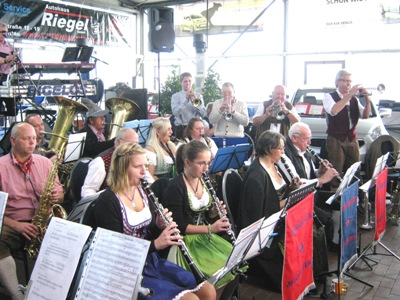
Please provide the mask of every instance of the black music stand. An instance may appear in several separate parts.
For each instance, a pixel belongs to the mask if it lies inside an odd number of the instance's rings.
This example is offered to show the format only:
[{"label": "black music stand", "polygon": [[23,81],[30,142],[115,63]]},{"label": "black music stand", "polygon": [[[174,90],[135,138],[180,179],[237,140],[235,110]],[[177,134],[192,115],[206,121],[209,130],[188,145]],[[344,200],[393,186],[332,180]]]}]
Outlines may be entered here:
[{"label": "black music stand", "polygon": [[150,131],[151,125],[154,120],[152,119],[145,119],[143,120],[137,120],[125,122],[123,127],[131,128],[135,130],[137,133],[139,137],[139,144],[144,145],[145,145]]},{"label": "black music stand", "polygon": [[231,168],[235,169],[239,169],[244,163],[244,161],[248,159],[248,153],[252,145],[248,144],[240,144],[242,145],[231,146],[223,148],[219,148],[215,156],[208,172],[210,174],[221,172]]},{"label": "black music stand", "polygon": [[[92,47],[85,46],[81,46],[79,47],[67,47],[64,52],[63,59],[62,57],[62,62],[88,62],[92,54],[94,48]],[[83,94],[83,97],[86,97],[86,93],[82,77],[81,72],[79,68],[77,68],[77,72],[82,90]],[[77,98],[80,95],[76,95]]]}]

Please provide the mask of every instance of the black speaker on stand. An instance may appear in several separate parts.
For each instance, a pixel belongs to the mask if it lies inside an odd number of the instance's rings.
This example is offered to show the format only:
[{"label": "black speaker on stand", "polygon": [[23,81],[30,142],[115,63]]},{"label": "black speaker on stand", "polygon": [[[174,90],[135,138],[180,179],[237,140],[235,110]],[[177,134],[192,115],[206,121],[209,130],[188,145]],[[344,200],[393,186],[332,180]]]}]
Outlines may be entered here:
[{"label": "black speaker on stand", "polygon": [[175,37],[174,24],[174,13],[172,8],[166,8],[150,8],[148,16],[150,29],[149,34],[149,50],[152,52],[158,53],[158,102],[159,100],[158,106],[159,116],[161,116],[161,93],[160,70],[160,52],[173,52],[174,50]]},{"label": "black speaker on stand", "polygon": [[148,13],[149,25],[149,50],[156,53],[163,52],[173,52],[174,50],[175,37],[174,24],[174,12],[172,8],[166,8],[150,8]]},{"label": "black speaker on stand", "polygon": [[138,105],[140,109],[139,114],[135,117],[140,120],[144,119],[148,119],[148,98],[147,89],[131,89],[133,90],[129,90],[125,91],[122,97],[132,100]]}]

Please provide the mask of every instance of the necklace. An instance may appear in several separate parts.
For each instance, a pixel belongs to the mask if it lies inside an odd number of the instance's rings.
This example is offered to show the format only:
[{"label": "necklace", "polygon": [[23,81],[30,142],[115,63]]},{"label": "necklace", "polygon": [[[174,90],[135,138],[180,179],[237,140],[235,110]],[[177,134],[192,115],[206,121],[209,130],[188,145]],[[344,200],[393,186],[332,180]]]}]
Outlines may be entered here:
[{"label": "necklace", "polygon": [[136,207],[136,205],[134,201],[136,190],[136,189],[134,186],[134,190],[132,198],[130,197],[124,192],[123,193],[128,199],[129,200],[131,201],[131,205],[134,210]]},{"label": "necklace", "polygon": [[189,185],[194,193],[195,194],[197,194],[199,186],[200,179],[198,179],[195,190],[192,185],[189,181],[186,175],[183,173],[183,175],[186,180],[186,181]]}]

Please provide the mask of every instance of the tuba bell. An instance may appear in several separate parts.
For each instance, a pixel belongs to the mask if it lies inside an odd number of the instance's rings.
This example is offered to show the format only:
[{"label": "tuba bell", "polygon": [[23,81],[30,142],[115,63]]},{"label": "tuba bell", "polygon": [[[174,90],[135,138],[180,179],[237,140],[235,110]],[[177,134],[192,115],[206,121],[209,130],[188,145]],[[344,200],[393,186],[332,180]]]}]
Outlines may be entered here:
[{"label": "tuba bell", "polygon": [[134,116],[138,113],[140,109],[138,105],[132,100],[120,97],[121,98],[111,98],[105,101],[106,106],[112,113],[112,120],[110,124],[109,131],[108,140],[113,139],[121,129],[123,126],[124,122],[132,120]]},{"label": "tuba bell", "polygon": [[[68,139],[67,137],[67,133],[72,124],[74,118],[76,114],[80,113],[84,113],[88,111],[88,108],[84,105],[78,102],[61,96],[56,96],[58,97],[53,97],[56,101],[58,105],[58,112],[55,124],[52,131],[51,136],[52,136],[49,143],[49,147],[52,151],[59,152],[63,149],[65,150],[65,146]],[[62,158],[63,153],[60,153]]]}]

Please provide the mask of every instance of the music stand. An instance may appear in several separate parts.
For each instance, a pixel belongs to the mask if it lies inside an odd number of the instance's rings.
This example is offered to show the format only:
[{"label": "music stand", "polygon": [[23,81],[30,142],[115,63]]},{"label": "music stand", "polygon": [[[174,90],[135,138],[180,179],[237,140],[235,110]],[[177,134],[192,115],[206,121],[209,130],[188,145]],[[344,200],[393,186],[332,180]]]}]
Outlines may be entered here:
[{"label": "music stand", "polygon": [[151,125],[154,120],[152,119],[146,119],[142,120],[138,120],[130,121],[124,123],[123,127],[130,128],[134,129],[137,133],[139,136],[139,144],[144,145],[145,145],[150,131]]},{"label": "music stand", "polygon": [[6,205],[8,197],[8,193],[0,191],[0,237],[1,237],[3,222],[3,221],[5,210]]},{"label": "music stand", "polygon": [[82,155],[86,138],[87,133],[86,132],[82,132],[82,133],[71,134],[69,135],[64,158],[64,163],[65,163],[78,160]]},{"label": "music stand", "polygon": [[230,168],[239,169],[244,163],[248,158],[248,153],[252,145],[248,144],[241,144],[239,145],[226,147],[224,148],[219,148],[213,160],[209,170],[208,174],[218,173],[226,170]]},{"label": "music stand", "polygon": [[[62,62],[74,62],[78,61],[83,62],[88,62],[92,54],[94,48],[92,47],[85,46],[81,46],[79,47],[67,47],[64,52],[62,60]],[[85,88],[81,74],[80,70],[81,69],[77,67],[77,72],[82,90],[83,94],[83,97],[86,97],[86,93]]]},{"label": "music stand", "polygon": [[248,254],[253,245],[256,244],[256,249],[255,254],[250,256],[250,258],[255,256],[259,254],[261,247],[265,247],[265,244],[262,245],[255,242],[257,236],[258,236],[264,222],[264,217],[259,220],[248,226],[242,229],[239,234],[228,258],[224,266],[220,269],[211,277],[207,281],[214,285],[223,277],[230,272],[235,273],[240,265],[243,265],[248,258]]}]

